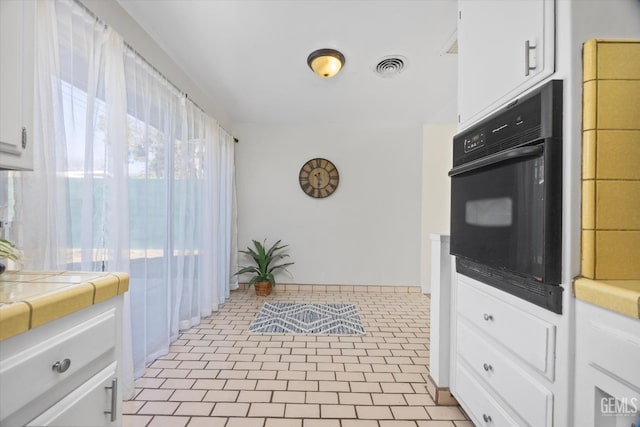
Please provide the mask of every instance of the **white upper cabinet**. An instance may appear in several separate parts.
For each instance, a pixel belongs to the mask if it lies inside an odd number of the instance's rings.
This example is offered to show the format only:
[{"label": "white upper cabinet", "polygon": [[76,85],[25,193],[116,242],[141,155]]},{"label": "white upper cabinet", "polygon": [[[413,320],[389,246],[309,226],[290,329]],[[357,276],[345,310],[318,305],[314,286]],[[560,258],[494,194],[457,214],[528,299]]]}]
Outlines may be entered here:
[{"label": "white upper cabinet", "polygon": [[35,1],[8,1],[0,0],[0,169],[23,170],[31,170],[33,166],[33,99],[34,77],[34,38]]},{"label": "white upper cabinet", "polygon": [[515,98],[554,72],[555,28],[555,7],[554,0],[459,0],[458,42],[459,46],[458,69],[458,97],[459,125],[461,129],[477,121],[507,102]]}]

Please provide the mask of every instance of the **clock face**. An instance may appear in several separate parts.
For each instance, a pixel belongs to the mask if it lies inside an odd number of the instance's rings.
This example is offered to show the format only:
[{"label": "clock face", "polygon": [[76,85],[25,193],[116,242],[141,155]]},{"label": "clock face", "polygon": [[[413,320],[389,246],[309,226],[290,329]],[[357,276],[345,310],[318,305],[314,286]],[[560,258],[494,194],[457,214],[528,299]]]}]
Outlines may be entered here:
[{"label": "clock face", "polygon": [[315,198],[323,198],[329,196],[337,189],[339,182],[339,174],[337,169],[333,163],[323,158],[315,158],[305,163],[302,167],[299,174],[299,180],[302,190],[308,195]]}]

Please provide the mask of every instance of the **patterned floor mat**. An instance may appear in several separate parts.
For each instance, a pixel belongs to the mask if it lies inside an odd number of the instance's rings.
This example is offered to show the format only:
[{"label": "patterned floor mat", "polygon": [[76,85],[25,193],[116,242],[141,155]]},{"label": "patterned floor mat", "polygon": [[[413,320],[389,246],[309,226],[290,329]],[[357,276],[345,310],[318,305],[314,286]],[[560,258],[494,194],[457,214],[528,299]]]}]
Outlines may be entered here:
[{"label": "patterned floor mat", "polygon": [[248,329],[249,333],[274,334],[306,334],[349,335],[363,335],[365,331],[361,321],[355,304],[304,304],[282,303],[265,303]]}]

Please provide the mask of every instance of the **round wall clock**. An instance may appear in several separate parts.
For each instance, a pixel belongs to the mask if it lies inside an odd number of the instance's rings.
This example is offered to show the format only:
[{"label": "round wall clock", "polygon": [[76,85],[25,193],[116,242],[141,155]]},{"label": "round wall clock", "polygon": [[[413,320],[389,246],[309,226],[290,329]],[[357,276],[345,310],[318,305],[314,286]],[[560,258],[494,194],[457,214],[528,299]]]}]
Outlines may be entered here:
[{"label": "round wall clock", "polygon": [[321,158],[315,158],[305,163],[302,167],[299,174],[299,182],[302,189],[307,195],[316,198],[325,198],[332,194],[337,188],[339,184],[339,174],[337,169],[331,161]]}]

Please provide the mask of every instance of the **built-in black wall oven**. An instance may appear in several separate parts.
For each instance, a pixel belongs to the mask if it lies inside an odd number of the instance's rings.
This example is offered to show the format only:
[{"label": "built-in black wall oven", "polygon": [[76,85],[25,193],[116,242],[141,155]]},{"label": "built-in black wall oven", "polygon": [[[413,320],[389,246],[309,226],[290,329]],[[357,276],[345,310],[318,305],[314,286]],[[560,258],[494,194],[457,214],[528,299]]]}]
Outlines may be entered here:
[{"label": "built-in black wall oven", "polygon": [[559,285],[561,279],[562,181],[562,81],[555,80],[513,102],[470,128],[457,134],[453,141],[453,168],[449,173],[451,180],[451,254],[456,255],[456,267],[459,272],[557,313],[562,313],[562,289]]}]

